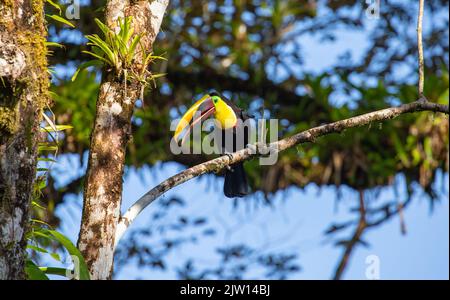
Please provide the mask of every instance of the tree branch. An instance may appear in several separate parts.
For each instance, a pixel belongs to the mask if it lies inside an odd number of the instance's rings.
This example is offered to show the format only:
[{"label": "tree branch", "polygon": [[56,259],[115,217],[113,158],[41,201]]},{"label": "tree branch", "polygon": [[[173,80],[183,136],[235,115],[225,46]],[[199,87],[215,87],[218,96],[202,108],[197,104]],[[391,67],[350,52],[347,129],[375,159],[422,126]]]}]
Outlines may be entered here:
[{"label": "tree branch", "polygon": [[[267,146],[280,152],[302,143],[311,142],[315,142],[316,138],[333,133],[339,133],[346,129],[363,126],[372,122],[381,121],[392,119],[402,114],[423,111],[428,111],[439,112],[449,114],[449,106],[424,101],[421,99],[411,103],[372,112],[346,119],[312,128],[301,132],[273,143]],[[185,170],[167,179],[149,191],[133,204],[120,219],[115,238],[116,245],[127,229],[137,216],[149,205],[157,198],[169,190],[191,179],[207,173],[218,172],[227,166],[259,156],[261,154],[255,153],[250,148],[246,148],[229,155],[225,155],[200,164]]]},{"label": "tree branch", "polygon": [[350,257],[356,245],[361,239],[362,234],[367,227],[366,217],[366,213],[364,201],[364,191],[360,189],[359,194],[359,207],[360,215],[359,219],[358,224],[352,237],[346,244],[345,250],[336,270],[333,279],[336,280],[340,280],[346,267]]},{"label": "tree branch", "polygon": [[362,211],[360,206],[360,217],[357,223],[357,226],[353,235],[350,241],[345,247],[344,253],[341,258],[333,277],[336,280],[341,279],[343,274],[345,270],[348,265],[348,261],[351,253],[354,247],[357,243],[352,243],[356,236],[361,242],[362,235],[366,233],[370,230],[379,226],[389,220],[394,216],[398,215],[400,219],[400,229],[402,234],[406,234],[406,228],[404,222],[403,211],[412,201],[410,196],[406,201],[398,203],[394,210],[382,209],[385,211],[384,215],[377,220],[371,221],[369,223],[370,214],[374,213],[375,210],[365,207],[364,211],[365,219],[363,224],[361,216]]},{"label": "tree branch", "polygon": [[427,100],[426,99],[423,94],[424,86],[424,59],[423,55],[422,36],[422,25],[424,5],[424,0],[419,0],[419,8],[417,26],[417,36],[418,54],[419,72],[418,89],[418,93],[420,98],[423,98],[423,100]]}]

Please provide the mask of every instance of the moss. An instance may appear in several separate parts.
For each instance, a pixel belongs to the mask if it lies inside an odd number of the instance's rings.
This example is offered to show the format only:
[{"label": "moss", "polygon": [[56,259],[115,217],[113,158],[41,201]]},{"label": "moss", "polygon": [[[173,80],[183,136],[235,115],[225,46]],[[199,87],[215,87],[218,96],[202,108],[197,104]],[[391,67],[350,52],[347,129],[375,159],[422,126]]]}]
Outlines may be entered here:
[{"label": "moss", "polygon": [[27,120],[25,126],[24,130],[25,138],[26,145],[30,155],[33,150],[33,120],[29,119],[31,120]]},{"label": "moss", "polygon": [[11,18],[13,14],[14,8],[14,0],[3,0],[0,4],[0,12],[2,13],[2,17],[0,19],[0,28],[3,27],[7,29],[9,31],[13,30],[14,26],[13,22],[11,22]]},{"label": "moss", "polygon": [[6,12],[6,9],[8,9],[8,12],[12,12],[14,8],[15,2],[14,0],[2,0],[0,4],[0,11],[5,12]]},{"label": "moss", "polygon": [[17,107],[13,109],[6,107],[1,107],[0,105],[0,132],[7,137],[8,136],[14,134],[16,131],[18,126],[17,117],[18,112],[17,111]]},{"label": "moss", "polygon": [[0,81],[0,131],[2,136],[8,137],[16,132],[18,127],[18,112],[19,107],[18,102],[18,95],[20,91],[20,85],[16,87],[15,85],[10,82],[7,78],[2,77]]},{"label": "moss", "polygon": [[11,8],[14,7],[14,0],[2,0],[3,3],[2,4],[3,6]]},{"label": "moss", "polygon": [[49,80],[47,72],[47,48],[45,44],[46,40],[43,36],[41,32],[33,32],[27,31],[17,38],[23,52],[28,54],[26,60],[26,64],[33,67],[31,72],[39,76],[27,76],[22,79],[23,83],[32,94],[39,95],[39,97],[33,97],[34,103],[38,108],[42,109],[49,101],[48,89],[49,85]]}]

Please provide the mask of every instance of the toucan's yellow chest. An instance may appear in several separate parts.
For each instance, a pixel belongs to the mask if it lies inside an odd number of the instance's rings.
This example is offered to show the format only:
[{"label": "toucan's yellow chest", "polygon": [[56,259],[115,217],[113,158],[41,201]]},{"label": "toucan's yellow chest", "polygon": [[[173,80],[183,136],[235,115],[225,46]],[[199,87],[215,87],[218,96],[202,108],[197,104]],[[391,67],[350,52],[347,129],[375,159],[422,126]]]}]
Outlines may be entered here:
[{"label": "toucan's yellow chest", "polygon": [[220,127],[222,129],[228,129],[232,128],[236,125],[237,121],[237,118],[235,113],[232,108],[223,101],[216,101],[218,102],[214,103],[215,107],[215,112],[214,116],[217,122],[216,122]]}]

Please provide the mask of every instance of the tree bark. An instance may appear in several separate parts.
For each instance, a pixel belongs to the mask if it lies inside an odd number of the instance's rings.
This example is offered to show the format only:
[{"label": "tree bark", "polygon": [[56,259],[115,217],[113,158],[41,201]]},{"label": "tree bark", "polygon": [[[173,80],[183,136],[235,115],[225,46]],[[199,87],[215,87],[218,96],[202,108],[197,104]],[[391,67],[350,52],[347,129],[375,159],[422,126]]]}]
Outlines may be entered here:
[{"label": "tree bark", "polygon": [[[120,215],[123,170],[126,151],[126,146],[131,134],[131,119],[135,103],[140,94],[143,87],[141,83],[135,80],[130,80],[126,83],[123,77],[105,68],[98,98],[94,126],[91,136],[89,159],[84,192],[84,199],[82,221],[78,242],[78,246],[84,257],[89,268],[92,279],[110,279],[112,275],[115,234]],[[107,2],[105,15],[106,23],[112,30],[117,31],[117,19],[132,16],[132,25],[134,29],[134,34],[142,34],[142,40],[146,49],[150,51],[160,27],[169,0],[136,1],[111,0]],[[137,57],[136,64],[142,63]]]},{"label": "tree bark", "polygon": [[42,110],[48,102],[48,87],[49,83],[47,70],[46,32],[43,4],[42,0],[26,0],[20,1],[0,0],[0,155],[0,279],[25,279],[24,265],[25,265],[26,234],[29,222],[30,205],[36,173],[37,149],[39,134],[39,126]]}]

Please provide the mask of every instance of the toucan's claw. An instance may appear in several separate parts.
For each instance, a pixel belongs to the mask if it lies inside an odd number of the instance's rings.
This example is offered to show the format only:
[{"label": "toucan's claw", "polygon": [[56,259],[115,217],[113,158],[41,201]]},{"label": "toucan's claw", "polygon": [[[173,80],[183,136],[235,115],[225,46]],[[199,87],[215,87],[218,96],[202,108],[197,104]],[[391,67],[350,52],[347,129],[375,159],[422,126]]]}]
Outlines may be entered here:
[{"label": "toucan's claw", "polygon": [[231,160],[233,160],[233,155],[230,153],[225,153],[226,156]]},{"label": "toucan's claw", "polygon": [[277,147],[271,144],[267,144],[262,142],[257,142],[254,144],[247,144],[247,146],[245,146],[251,150],[251,154],[257,154],[263,156],[268,156],[272,153],[277,151],[278,150]]},{"label": "toucan's claw", "polygon": [[[233,155],[231,153],[225,152],[224,155],[226,155],[230,160],[231,162],[233,159]],[[234,170],[230,165],[226,165],[225,167],[228,171],[233,172]]]},{"label": "toucan's claw", "polygon": [[250,149],[251,153],[250,151],[251,154],[256,154],[257,152],[257,146],[253,144],[248,144],[247,143],[246,148]]}]

